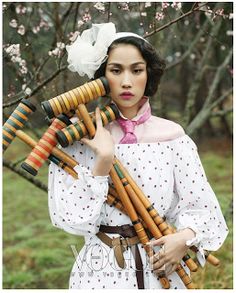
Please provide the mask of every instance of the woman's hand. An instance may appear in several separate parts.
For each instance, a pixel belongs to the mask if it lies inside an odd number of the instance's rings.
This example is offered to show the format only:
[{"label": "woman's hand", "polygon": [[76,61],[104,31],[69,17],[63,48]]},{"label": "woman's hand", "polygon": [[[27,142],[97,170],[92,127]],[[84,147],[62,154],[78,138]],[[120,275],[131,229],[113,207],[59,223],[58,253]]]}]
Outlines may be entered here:
[{"label": "woman's hand", "polygon": [[196,236],[194,231],[188,228],[175,233],[164,236],[157,240],[153,240],[149,242],[151,246],[162,246],[161,250],[155,254],[150,258],[150,262],[152,270],[158,275],[163,275],[163,272],[167,276],[175,271],[179,263],[188,250],[188,246],[186,246],[186,241],[191,239]]},{"label": "woman's hand", "polygon": [[103,176],[108,175],[111,167],[114,156],[114,150],[115,150],[113,137],[111,135],[108,130],[103,127],[102,121],[100,113],[100,109],[97,107],[95,111],[96,124],[97,130],[96,128],[96,133],[93,139],[83,138],[81,139],[81,143],[82,142],[89,146],[93,150],[96,155],[96,160],[95,165],[92,172],[94,176]]}]

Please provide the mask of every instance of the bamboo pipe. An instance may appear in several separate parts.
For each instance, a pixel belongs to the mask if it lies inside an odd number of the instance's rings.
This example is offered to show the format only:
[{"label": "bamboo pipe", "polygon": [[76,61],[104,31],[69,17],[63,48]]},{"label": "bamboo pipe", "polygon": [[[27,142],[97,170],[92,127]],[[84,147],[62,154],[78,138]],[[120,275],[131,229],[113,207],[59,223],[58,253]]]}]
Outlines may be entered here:
[{"label": "bamboo pipe", "polygon": [[[144,207],[142,203],[138,198],[134,192],[131,186],[126,179],[119,168],[119,167],[116,162],[114,165],[114,169],[116,170],[118,178],[119,178],[132,201],[137,211],[141,216],[144,221],[148,227],[148,228],[157,240],[158,239],[162,237],[162,235],[160,231],[155,224],[147,211]],[[176,270],[176,271],[185,285],[188,289],[194,289],[195,287],[193,284],[191,279],[187,274],[181,264],[179,264]]]},{"label": "bamboo pipe", "polygon": [[96,99],[101,96],[105,96],[110,91],[108,82],[105,77],[101,77],[101,78],[91,81],[69,91],[55,97],[47,101],[41,103],[42,107],[47,114],[49,118],[56,116],[62,113],[67,113],[72,110],[77,109],[79,104],[84,104]]},{"label": "bamboo pipe", "polygon": [[[115,162],[116,162],[121,170],[125,177],[131,185],[134,190],[139,197],[146,208],[147,210],[151,208],[152,210],[152,216],[154,220],[159,227],[161,231],[164,235],[166,235],[174,233],[173,230],[171,230],[170,226],[165,223],[165,222],[153,208],[150,202],[143,193],[142,191],[130,175],[127,170],[123,166],[120,161],[116,158]],[[219,265],[220,261],[208,251],[205,251],[206,260],[211,264],[215,266]],[[189,248],[194,252],[198,252],[198,251],[197,247],[193,246]]]},{"label": "bamboo pipe", "polygon": [[[51,154],[48,158],[51,161],[56,164],[72,176],[76,179],[78,179],[78,176],[76,172],[69,166],[64,162],[63,162],[54,155]],[[34,148],[37,144],[37,142],[32,138],[24,132],[21,130],[17,130],[16,132],[16,136],[21,140],[31,147],[32,148]]]},{"label": "bamboo pipe", "polygon": [[[117,164],[117,169],[118,167],[123,175],[123,176],[132,187],[142,204],[148,212],[152,219],[159,229],[163,235],[173,234],[173,233],[165,222],[159,215],[150,202],[143,193],[142,191],[134,181],[133,179],[128,172],[117,158],[115,160],[115,164]],[[188,267],[192,272],[196,272],[198,268],[198,267],[194,261],[192,260],[188,254],[186,254],[183,259],[186,264]],[[153,234],[152,230],[151,232],[157,240],[158,235],[157,234]],[[142,205],[140,204],[136,207],[138,208]],[[157,218],[158,215],[158,220]]]},{"label": "bamboo pipe", "polygon": [[[119,195],[122,203],[129,216],[137,234],[141,243],[144,245],[144,249],[145,249],[149,257],[153,256],[154,255],[154,251],[148,246],[145,244],[150,241],[143,227],[133,206],[125,189],[119,178],[118,174],[117,174],[115,169],[113,165],[110,171],[110,175],[114,185],[117,191],[119,190]],[[168,280],[165,276],[161,276],[159,277],[163,288],[167,289],[171,287]]]},{"label": "bamboo pipe", "polygon": [[[119,199],[119,197],[114,188],[110,186],[109,189],[109,196],[112,196],[111,201],[107,202],[110,204],[108,205],[113,205],[117,208],[122,212],[126,214],[128,214],[127,213],[124,208],[122,204]],[[220,263],[219,259],[214,256],[215,255],[210,254],[210,252],[205,250],[204,252],[207,263],[208,261],[211,265],[216,266],[218,266]],[[192,246],[188,248],[197,254],[198,250],[196,246]],[[143,221],[142,223],[145,229],[147,229],[147,227],[145,223]],[[171,228],[174,234],[175,233],[175,229],[170,226],[169,225],[170,230]],[[117,206],[114,205],[112,201],[116,201],[118,203]],[[142,221],[141,218],[140,221]]]},{"label": "bamboo pipe", "polygon": [[70,124],[71,124],[71,122],[68,116],[64,114],[61,114],[53,120],[51,124],[44,133],[36,145],[31,151],[27,158],[26,159],[21,165],[21,167],[31,174],[31,175],[36,176],[38,172],[38,171],[51,153],[52,149],[57,145],[57,140],[55,135],[57,130],[59,130],[65,127]]},{"label": "bamboo pipe", "polygon": [[[51,154],[55,156],[72,168],[74,168],[77,164],[78,166],[78,162],[75,160],[70,156],[63,151],[59,149],[56,147],[54,147],[51,152]],[[24,137],[26,144],[27,142],[30,146],[32,142],[32,138],[31,138],[26,134],[22,131],[20,130],[18,131],[17,132],[17,136],[18,136]],[[29,138],[29,142],[28,140]]]},{"label": "bamboo pipe", "polygon": [[22,99],[20,103],[18,105],[4,124],[2,129],[3,137],[2,141],[3,147],[3,152],[5,151],[14,139],[16,135],[16,131],[22,129],[25,125],[28,120],[30,115],[34,112],[35,112],[36,108],[33,104],[26,99]]}]

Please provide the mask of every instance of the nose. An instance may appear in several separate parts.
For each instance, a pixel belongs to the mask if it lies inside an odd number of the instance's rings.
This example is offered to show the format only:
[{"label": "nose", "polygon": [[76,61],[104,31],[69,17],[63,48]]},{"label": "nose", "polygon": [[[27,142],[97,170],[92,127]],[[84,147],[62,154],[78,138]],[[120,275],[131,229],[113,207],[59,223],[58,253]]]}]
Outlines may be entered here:
[{"label": "nose", "polygon": [[132,87],[132,82],[131,77],[129,73],[124,73],[123,78],[121,82],[121,86],[124,88],[128,88]]}]

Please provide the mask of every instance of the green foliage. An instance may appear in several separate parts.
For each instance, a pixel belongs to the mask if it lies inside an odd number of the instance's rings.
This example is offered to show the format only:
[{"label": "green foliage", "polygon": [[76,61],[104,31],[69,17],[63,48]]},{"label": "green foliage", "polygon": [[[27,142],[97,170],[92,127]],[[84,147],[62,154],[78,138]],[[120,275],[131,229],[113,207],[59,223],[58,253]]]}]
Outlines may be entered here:
[{"label": "green foliage", "polygon": [[[3,179],[3,280],[3,288],[8,289],[67,289],[70,272],[74,261],[73,253],[69,245],[75,245],[77,250],[79,251],[84,242],[82,237],[71,235],[53,227],[50,220],[48,212],[47,194],[35,187],[30,183],[8,170],[4,168]],[[232,212],[230,208],[232,201],[232,155],[229,147],[225,147],[223,152],[217,152],[217,148],[214,146],[215,152],[205,148],[200,148],[201,158],[210,183],[213,187],[217,195],[227,222],[230,232],[228,237],[221,249],[213,254],[221,260],[220,266],[216,268],[208,264],[204,269],[199,268],[198,272],[192,274],[194,282],[196,283],[198,288],[211,289],[215,288],[220,289],[232,288],[233,284],[233,258],[232,254],[233,244],[233,235]],[[12,144],[10,149],[6,153],[7,157],[16,156],[19,150],[24,154],[28,153],[29,149],[16,139]],[[44,166],[39,175],[41,179],[45,182],[47,181],[47,166]]]}]

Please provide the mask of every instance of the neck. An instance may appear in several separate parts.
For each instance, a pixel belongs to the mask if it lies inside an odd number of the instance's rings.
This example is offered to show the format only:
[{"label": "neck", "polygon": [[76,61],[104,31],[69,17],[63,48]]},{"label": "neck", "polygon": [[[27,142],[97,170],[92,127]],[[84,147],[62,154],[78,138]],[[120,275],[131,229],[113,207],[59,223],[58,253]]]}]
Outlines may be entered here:
[{"label": "neck", "polygon": [[124,117],[125,117],[130,120],[132,119],[137,115],[138,111],[138,110],[136,111],[128,109],[119,109]]}]

